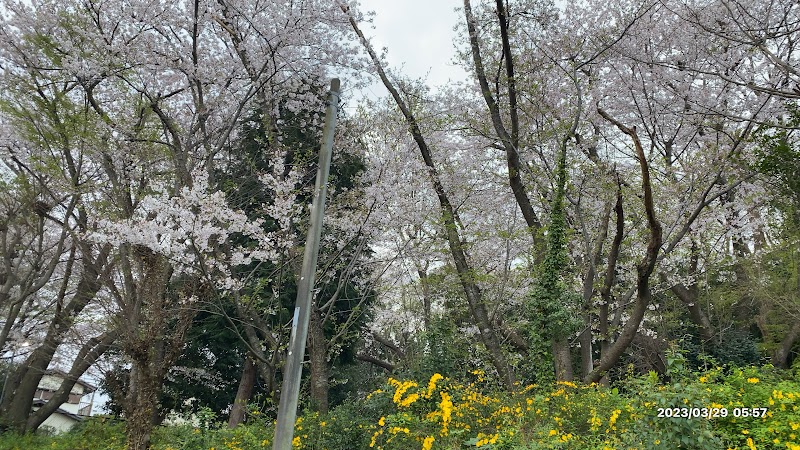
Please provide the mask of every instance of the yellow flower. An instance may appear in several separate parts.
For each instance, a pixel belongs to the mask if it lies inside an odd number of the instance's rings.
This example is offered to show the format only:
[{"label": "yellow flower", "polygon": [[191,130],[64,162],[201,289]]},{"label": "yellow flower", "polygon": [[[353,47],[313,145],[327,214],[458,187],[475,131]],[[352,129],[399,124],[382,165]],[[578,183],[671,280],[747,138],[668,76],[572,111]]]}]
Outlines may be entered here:
[{"label": "yellow flower", "polygon": [[554,429],[551,429],[549,433],[549,436],[553,436],[558,434],[558,431]]},{"label": "yellow flower", "polygon": [[442,375],[438,373],[434,373],[431,377],[428,384],[427,391],[426,395],[425,396],[426,398],[430,398],[432,394],[436,387],[437,382],[442,379],[444,379]]},{"label": "yellow flower", "polygon": [[452,416],[453,404],[451,400],[451,396],[446,392],[439,392],[442,399],[440,404],[440,408],[442,412],[442,429],[441,434],[445,436],[448,432],[448,426]]},{"label": "yellow flower", "polygon": [[402,397],[405,392],[412,387],[418,386],[416,382],[411,381],[407,381],[401,382],[390,377],[389,383],[396,387],[395,392],[393,396],[393,402],[402,406]]},{"label": "yellow flower", "polygon": [[753,377],[749,378],[747,380],[748,383],[755,384],[759,382],[760,381],[759,378]]},{"label": "yellow flower", "polygon": [[434,436],[429,436],[424,439],[422,446],[422,450],[431,450],[433,443],[435,440]]},{"label": "yellow flower", "polygon": [[601,419],[600,419],[593,414],[589,421],[590,424],[593,431],[596,431],[600,427],[602,423]]},{"label": "yellow flower", "polygon": [[611,429],[616,429],[615,424],[618,418],[621,413],[621,409],[615,409],[612,413],[609,420],[609,425]]},{"label": "yellow flower", "polygon": [[381,426],[385,426],[385,417],[381,417],[378,422],[379,425]]},{"label": "yellow flower", "polygon": [[398,403],[399,406],[403,407],[407,407],[411,405],[413,403],[419,398],[418,394],[415,393],[410,395],[403,400]]},{"label": "yellow flower", "polygon": [[752,438],[748,438],[746,443],[750,450],[756,450],[756,447]]},{"label": "yellow flower", "polygon": [[375,432],[372,437],[369,446],[371,448],[375,446],[377,437],[381,434],[382,434],[382,430],[378,430],[380,431]]},{"label": "yellow flower", "polygon": [[292,444],[293,447],[300,447],[301,444],[301,440],[299,436],[295,436],[293,439]]}]

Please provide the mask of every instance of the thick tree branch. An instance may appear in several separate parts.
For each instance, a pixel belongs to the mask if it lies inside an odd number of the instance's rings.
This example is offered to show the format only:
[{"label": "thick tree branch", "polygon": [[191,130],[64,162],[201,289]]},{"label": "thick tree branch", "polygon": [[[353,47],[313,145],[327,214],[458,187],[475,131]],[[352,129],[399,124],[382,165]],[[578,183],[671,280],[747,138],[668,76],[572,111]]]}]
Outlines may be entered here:
[{"label": "thick tree branch", "polygon": [[598,107],[598,113],[605,119],[613,124],[632,139],[640,165],[642,181],[643,199],[650,235],[646,253],[637,266],[637,298],[633,309],[618,338],[595,367],[585,378],[585,382],[597,382],[609,369],[613,367],[633,340],[644,317],[647,307],[651,300],[651,294],[649,280],[654,268],[662,242],[662,227],[655,214],[649,167],[647,160],[635,127],[629,128]]}]

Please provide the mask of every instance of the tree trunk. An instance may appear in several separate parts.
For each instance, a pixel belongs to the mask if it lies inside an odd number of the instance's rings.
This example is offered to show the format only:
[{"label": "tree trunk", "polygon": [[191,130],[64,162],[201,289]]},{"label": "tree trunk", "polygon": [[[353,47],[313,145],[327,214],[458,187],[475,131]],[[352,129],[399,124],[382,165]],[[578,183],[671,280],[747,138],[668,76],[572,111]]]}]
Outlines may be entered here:
[{"label": "tree trunk", "polygon": [[[603,285],[600,292],[601,302],[598,315],[598,328],[600,344],[600,352],[601,358],[606,355],[610,347],[610,328],[609,307],[614,299],[611,294],[611,290],[616,280],[616,265],[620,253],[620,249],[624,234],[624,217],[623,200],[619,180],[617,177],[617,192],[616,201],[614,209],[615,213],[615,234],[608,254],[608,258]],[[583,374],[585,379],[589,376],[591,372]],[[607,376],[604,381],[605,385],[608,381]]]},{"label": "tree trunk", "polygon": [[134,363],[130,376],[129,392],[126,401],[128,406],[125,412],[126,422],[127,450],[146,450],[150,448],[151,433],[154,425],[153,421],[156,411],[161,384],[155,377],[156,368],[149,364]]},{"label": "tree trunk", "polygon": [[777,367],[784,369],[788,368],[789,358],[791,351],[793,347],[800,337],[800,322],[795,322],[779,346],[774,352],[772,356],[772,364]]},{"label": "tree trunk", "polygon": [[[508,17],[503,0],[496,0],[496,8],[501,37],[501,42],[506,80],[507,104],[510,122],[510,132],[504,123],[503,114],[497,101],[493,95],[486,74],[481,53],[476,23],[469,0],[464,0],[464,10],[472,57],[476,75],[496,133],[502,143],[505,152],[508,171],[508,181],[516,202],[528,226],[532,236],[534,250],[541,247],[540,237],[541,223],[530,201],[521,177],[523,166],[519,154],[519,124],[515,73],[514,62],[510,41],[508,26]],[[538,251],[534,255],[541,255]]]},{"label": "tree trunk", "polygon": [[[593,368],[593,350],[592,317],[591,312],[593,299],[595,295],[595,280],[597,276],[597,266],[601,263],[602,259],[603,244],[607,237],[612,208],[612,204],[608,202],[596,239],[596,245],[588,262],[585,277],[584,275],[582,296],[583,298],[584,330],[580,333],[579,338],[581,353],[581,372],[582,376],[588,375]],[[587,232],[586,227],[583,226],[585,234]]]},{"label": "tree trunk", "polygon": [[244,421],[245,417],[247,404],[250,400],[256,379],[256,367],[252,357],[249,354],[245,356],[243,369],[235,399],[229,416],[228,427],[234,428]]},{"label": "tree trunk", "polygon": [[552,343],[553,357],[556,381],[573,381],[573,374],[571,356],[569,343],[566,337],[553,339]]},{"label": "tree trunk", "polygon": [[[126,427],[128,450],[147,450],[149,446],[164,378],[179,355],[184,342],[185,335],[197,311],[195,307],[174,305],[167,292],[173,270],[170,261],[165,257],[142,247],[133,249],[142,265],[142,276],[134,290],[137,294],[124,307],[123,330],[121,343],[123,350],[131,361],[131,369],[129,389],[123,406],[124,414],[127,420]],[[188,278],[181,281],[178,302],[183,303],[194,295],[201,297],[208,294],[202,291],[206,288],[195,279]]]},{"label": "tree trunk", "polygon": [[123,349],[130,358],[132,365],[130,375],[129,389],[124,402],[124,413],[126,422],[127,450],[149,450],[152,428],[162,380],[159,376],[160,366],[163,362],[165,331],[164,326],[166,321],[164,307],[167,285],[171,275],[171,268],[165,258],[146,249],[141,248],[136,250],[142,254],[143,275],[138,287],[138,296],[132,298],[125,319],[125,329]]},{"label": "tree trunk", "polygon": [[579,337],[579,341],[581,356],[581,375],[584,376],[588,375],[592,370],[594,363],[591,322],[591,316],[587,314],[584,321],[586,328],[581,333]]},{"label": "tree trunk", "polygon": [[324,333],[322,319],[319,309],[311,307],[308,337],[308,345],[310,364],[310,382],[311,404],[312,408],[321,414],[327,414],[329,406],[328,402],[329,388],[329,374],[327,356],[327,342]]},{"label": "tree trunk", "polygon": [[417,267],[417,272],[420,279],[420,284],[422,288],[423,312],[423,319],[424,329],[426,332],[430,332],[431,326],[431,319],[432,297],[427,271],[421,267]]},{"label": "tree trunk", "polygon": [[698,302],[698,294],[696,286],[687,287],[679,283],[669,288],[688,308],[691,318],[697,327],[702,340],[705,345],[713,345],[715,334],[714,328],[708,317],[702,309]]}]

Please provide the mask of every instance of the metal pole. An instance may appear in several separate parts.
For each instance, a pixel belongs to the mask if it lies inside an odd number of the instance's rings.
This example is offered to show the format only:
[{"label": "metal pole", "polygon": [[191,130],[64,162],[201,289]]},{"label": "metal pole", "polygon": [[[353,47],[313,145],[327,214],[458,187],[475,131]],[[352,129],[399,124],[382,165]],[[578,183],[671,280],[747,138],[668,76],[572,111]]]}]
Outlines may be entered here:
[{"label": "metal pole", "polygon": [[309,229],[306,242],[303,263],[294,313],[282,388],[274,439],[273,450],[291,450],[299,396],[300,385],[312,297],[325,204],[334,133],[340,89],[340,82],[338,78],[333,78],[331,83],[320,151]]}]

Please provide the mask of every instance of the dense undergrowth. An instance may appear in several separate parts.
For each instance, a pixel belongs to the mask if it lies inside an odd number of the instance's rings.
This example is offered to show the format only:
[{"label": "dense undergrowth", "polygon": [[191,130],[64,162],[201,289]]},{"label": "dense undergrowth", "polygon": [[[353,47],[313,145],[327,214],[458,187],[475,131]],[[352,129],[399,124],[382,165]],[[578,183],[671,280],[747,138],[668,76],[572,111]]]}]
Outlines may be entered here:
[{"label": "dense undergrowth", "polygon": [[[475,371],[466,382],[451,380],[436,374],[425,380],[389,379],[384,386],[361,399],[347,402],[324,416],[309,412],[298,419],[294,447],[300,449],[330,450],[375,449],[414,450],[479,448],[483,450],[518,449],[781,449],[800,450],[800,370],[780,372],[770,367],[725,369],[717,367],[700,372],[683,371],[679,365],[665,382],[654,375],[629,377],[612,388],[561,382],[547,386],[520,386],[516,394],[500,393],[488,388],[482,372]],[[272,448],[273,419],[253,409],[246,424],[232,430],[213,420],[206,420],[204,425],[159,427],[154,435],[153,448],[157,450],[243,450]],[[34,435],[0,435],[0,450],[115,450],[124,448],[124,423],[96,418],[83,424],[72,432],[58,436]],[[728,417],[700,418],[674,418],[658,417],[659,408],[676,408],[674,412],[715,413]]]}]

